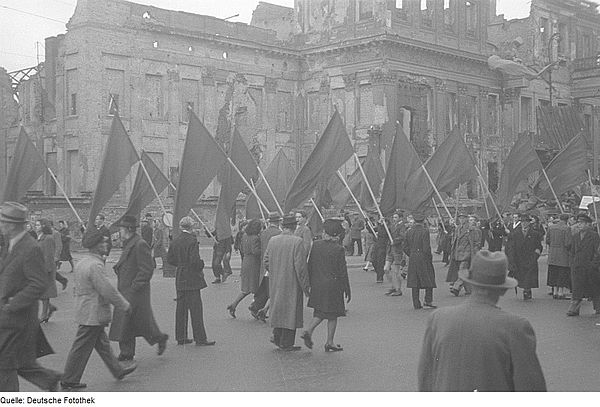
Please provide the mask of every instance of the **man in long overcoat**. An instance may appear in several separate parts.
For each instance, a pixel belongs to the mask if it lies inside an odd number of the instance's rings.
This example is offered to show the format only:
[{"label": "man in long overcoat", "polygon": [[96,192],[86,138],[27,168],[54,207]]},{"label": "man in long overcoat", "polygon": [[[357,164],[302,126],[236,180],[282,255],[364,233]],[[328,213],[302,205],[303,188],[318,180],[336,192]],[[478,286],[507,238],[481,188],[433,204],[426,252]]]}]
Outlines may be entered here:
[{"label": "man in long overcoat", "polygon": [[5,202],[0,209],[0,229],[7,242],[2,249],[0,264],[0,392],[14,392],[19,391],[18,375],[41,388],[56,391],[61,374],[42,367],[36,361],[39,351],[38,346],[38,335],[43,334],[39,326],[38,315],[38,301],[48,286],[48,277],[41,248],[26,230],[27,207],[15,202]]},{"label": "man in long overcoat", "polygon": [[517,282],[512,278],[507,278],[507,260],[502,252],[490,252],[485,250],[480,252],[473,258],[470,270],[464,270],[459,274],[466,283],[472,286],[472,294],[469,299],[457,306],[445,307],[435,311],[428,320],[418,367],[418,391],[459,391],[463,392],[484,391],[506,392],[511,391],[546,391],[546,386],[544,376],[536,352],[536,338],[532,326],[526,319],[506,312],[497,307],[498,300],[508,289],[516,286]]},{"label": "man in long overcoat", "polygon": [[543,249],[539,234],[530,225],[531,219],[529,215],[525,214],[521,216],[521,226],[515,229],[509,234],[506,251],[508,256],[509,266],[513,277],[517,279],[518,283],[518,287],[523,289],[523,300],[532,300],[532,293],[531,288],[539,288],[538,269],[538,260]]},{"label": "man in long overcoat", "polygon": [[301,238],[293,235],[297,223],[294,215],[284,217],[282,224],[283,230],[281,234],[270,239],[263,260],[266,269],[269,274],[270,312],[270,322],[273,329],[273,343],[283,350],[298,350],[299,347],[294,346],[296,329],[303,327],[303,293],[309,296],[309,277],[307,269],[307,256],[304,250],[303,242]]},{"label": "man in long overcoat", "polygon": [[[459,224],[455,229],[453,236],[451,254],[451,262],[446,281],[453,283],[450,290],[455,296],[459,295],[463,285],[462,281],[459,277],[455,279],[459,270],[465,270],[469,268],[471,260],[481,247],[481,230],[476,226],[474,216],[468,217],[466,214],[462,213],[458,215]],[[465,286],[465,293],[470,294],[470,288]]]},{"label": "man in long overcoat", "polygon": [[264,320],[265,314],[260,315],[259,313],[265,306],[269,298],[269,280],[268,275],[265,274],[265,268],[263,260],[266,249],[271,238],[280,234],[281,234],[280,224],[281,220],[279,213],[269,213],[268,224],[267,228],[260,233],[260,243],[261,251],[260,262],[259,287],[254,296],[254,300],[249,307],[251,313],[256,319],[260,318]]},{"label": "man in long overcoat", "polygon": [[578,226],[577,231],[572,237],[570,249],[572,286],[572,300],[567,315],[570,316],[575,316],[579,315],[582,299],[586,297],[592,299],[594,309],[596,314],[600,314],[600,272],[595,260],[600,244],[600,238],[597,232],[592,228],[592,221],[590,217],[584,214],[577,215]]},{"label": "man in long overcoat", "polygon": [[127,314],[119,309],[115,310],[109,334],[110,340],[119,342],[120,352],[119,361],[132,361],[135,354],[136,337],[143,336],[150,345],[158,344],[158,354],[163,355],[169,336],[161,332],[155,321],[151,305],[151,298],[150,281],[153,275],[154,267],[150,247],[136,232],[138,226],[136,217],[129,215],[124,215],[119,224],[121,238],[123,239],[123,250],[120,258],[113,268],[117,276],[118,283],[117,287],[119,291],[131,305],[131,313]]},{"label": "man in long overcoat", "polygon": [[188,317],[188,312],[191,316],[192,328],[194,340],[198,346],[207,346],[214,345],[216,341],[208,341],[203,319],[203,306],[201,296],[201,290],[207,287],[203,274],[204,262],[200,257],[198,241],[192,231],[194,221],[188,216],[181,218],[179,224],[181,232],[169,247],[167,257],[168,263],[176,267],[176,286],[177,298],[175,331],[178,345],[183,345],[193,342],[187,337]]},{"label": "man in long overcoat", "polygon": [[[414,309],[420,309],[424,306],[430,308],[436,308],[433,304],[433,289],[436,288],[434,268],[432,262],[432,254],[430,244],[430,234],[423,224],[425,217],[423,214],[415,214],[413,217],[415,222],[414,226],[408,230],[404,244],[404,252],[409,258],[408,266],[407,287],[412,289],[412,298]],[[420,299],[420,290],[425,288],[425,300],[422,306]]]}]

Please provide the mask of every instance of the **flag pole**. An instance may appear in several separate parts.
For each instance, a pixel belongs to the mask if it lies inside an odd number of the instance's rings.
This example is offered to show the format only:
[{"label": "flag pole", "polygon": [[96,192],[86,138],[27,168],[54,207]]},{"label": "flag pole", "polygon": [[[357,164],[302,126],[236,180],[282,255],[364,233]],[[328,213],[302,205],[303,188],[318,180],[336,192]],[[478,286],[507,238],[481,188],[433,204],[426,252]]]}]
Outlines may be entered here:
[{"label": "flag pole", "polygon": [[429,174],[424,165],[425,164],[421,164],[421,168],[424,172],[433,188],[438,198],[441,202],[445,209],[449,217],[452,219],[452,218],[451,214],[444,201],[440,193]]},{"label": "flag pole", "polygon": [[[261,215],[263,222],[266,221],[265,215],[263,209],[261,205],[258,205]],[[252,178],[251,177],[250,181],[252,184],[253,188],[255,188],[254,182]]]},{"label": "flag pole", "polygon": [[562,214],[564,214],[565,213],[557,195],[551,183],[546,171],[542,165],[542,171],[552,193]]},{"label": "flag pole", "polygon": [[[487,202],[484,195],[483,203],[484,201],[485,212],[486,210],[487,219],[490,219],[490,214]],[[485,187],[481,178],[479,178],[480,183],[480,187],[481,185],[485,190]]]},{"label": "flag pole", "polygon": [[455,219],[459,218],[458,217],[459,209],[459,203],[460,189],[460,185],[456,188],[455,197]]},{"label": "flag pole", "polygon": [[83,224],[83,221],[75,209],[74,206],[64,190],[62,186],[59,182],[56,176],[51,169],[47,166],[46,165],[47,170],[66,200],[68,204],[80,223]]},{"label": "flag pole", "polygon": [[313,198],[311,198],[310,201],[318,214],[321,220],[321,222],[324,222],[324,218],[321,212],[315,202]]},{"label": "flag pole", "polygon": [[490,197],[495,210],[500,219],[502,219],[502,217],[498,208],[495,202],[487,185],[480,170],[478,166],[474,164],[475,167],[479,176],[481,183],[484,185],[487,192]]},{"label": "flag pole", "polygon": [[443,219],[440,212],[438,208],[434,197],[432,197],[433,204],[441,223],[444,233],[447,233],[447,231],[445,227]]},{"label": "flag pole", "polygon": [[[374,193],[367,178],[361,163],[358,156],[356,152],[354,152],[353,156],[362,175],[365,184],[376,207],[378,214],[383,220],[383,215]],[[374,230],[375,226],[371,223],[369,218],[365,216],[365,218],[369,224]],[[339,169],[338,172],[339,174]]]},{"label": "flag pole", "polygon": [[[201,224],[211,237],[214,241],[215,243],[219,243],[218,242],[214,235],[210,230],[207,225],[206,225],[192,207],[190,210],[192,213]],[[169,182],[169,186],[174,190],[176,191],[177,189],[174,184],[170,181]]]},{"label": "flag pole", "polygon": [[372,228],[374,228],[369,219],[366,215],[360,204],[358,200],[347,183],[340,171],[338,170],[336,174],[340,179],[347,189],[354,201],[357,206],[363,217]]},{"label": "flag pole", "polygon": [[277,200],[277,199],[271,187],[264,174],[260,168],[261,167],[257,165],[257,169],[265,184],[269,192],[274,200],[281,215],[283,217],[284,213],[282,208]]},{"label": "flag pole", "polygon": [[147,178],[150,185],[158,201],[160,206],[163,213],[164,215],[166,212],[166,210],[161,198],[148,172],[146,167],[142,160],[143,159],[140,159],[139,164]]},{"label": "flag pole", "polygon": [[593,187],[590,170],[589,169],[587,170],[588,176],[588,180],[590,185],[590,189],[592,194],[593,205],[595,218],[596,222],[597,231],[600,235],[600,223],[598,222],[598,218],[596,204],[596,195]]}]

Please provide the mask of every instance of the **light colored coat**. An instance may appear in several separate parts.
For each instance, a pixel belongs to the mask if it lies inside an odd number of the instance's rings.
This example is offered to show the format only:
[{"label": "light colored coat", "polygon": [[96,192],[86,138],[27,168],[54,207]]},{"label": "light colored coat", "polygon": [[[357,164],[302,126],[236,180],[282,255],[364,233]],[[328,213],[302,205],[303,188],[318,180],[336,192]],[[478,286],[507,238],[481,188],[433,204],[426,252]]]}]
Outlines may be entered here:
[{"label": "light colored coat", "polygon": [[309,285],[309,277],[307,269],[307,256],[304,250],[302,238],[286,233],[270,238],[263,260],[264,267],[269,272],[269,291],[271,304],[270,309],[270,321],[273,328],[297,329],[303,327],[303,292],[308,295]]},{"label": "light colored coat", "polygon": [[99,255],[88,253],[76,264],[74,272],[74,293],[76,301],[75,312],[75,321],[78,325],[93,326],[108,325],[112,318],[111,304],[122,311],[126,311],[129,307],[129,302],[110,283],[105,274],[105,263]]},{"label": "light colored coat", "polygon": [[452,258],[457,261],[468,261],[473,258],[476,253],[481,249],[481,230],[476,227],[471,227],[467,224],[463,225],[459,225],[455,230],[452,243]]},{"label": "light colored coat", "polygon": [[536,352],[536,338],[532,327],[526,319],[503,311],[498,307],[478,302],[474,297],[457,306],[445,307],[435,311],[429,318],[426,330],[418,368],[418,381],[419,391],[460,391],[464,392],[481,391],[546,391],[546,384]]}]

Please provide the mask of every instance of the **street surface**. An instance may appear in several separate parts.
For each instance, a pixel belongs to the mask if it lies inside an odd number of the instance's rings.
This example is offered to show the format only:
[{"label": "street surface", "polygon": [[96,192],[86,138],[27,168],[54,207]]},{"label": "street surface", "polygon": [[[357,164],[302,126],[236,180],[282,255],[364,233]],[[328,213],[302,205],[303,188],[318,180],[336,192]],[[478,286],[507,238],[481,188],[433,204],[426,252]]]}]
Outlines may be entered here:
[{"label": "street surface", "polygon": [[[151,347],[140,337],[137,342],[137,371],[120,382],[114,380],[96,353],[92,354],[82,381],[88,384],[88,391],[111,392],[130,391],[415,391],[417,387],[416,370],[427,317],[431,310],[414,310],[407,289],[402,297],[388,297],[383,295],[389,284],[376,284],[374,272],[364,272],[362,257],[347,257],[352,294],[347,317],[339,319],[335,342],[345,347],[343,352],[325,353],[323,349],[326,335],[326,322],[322,323],[313,334],[314,349],[287,353],[276,350],[268,340],[272,332],[268,325],[253,319],[246,309],[252,300],[250,295],[237,307],[237,320],[230,317],[225,307],[239,294],[239,256],[234,254],[231,262],[235,273],[223,284],[212,286],[211,247],[201,247],[201,254],[207,265],[204,272],[209,287],[202,291],[205,322],[209,340],[218,341],[214,347],[177,346],[174,337],[175,290],[173,278],[164,278],[158,267],[152,282],[152,300],[155,318],[162,330],[170,336],[167,352],[160,357],[156,355],[156,346]],[[540,258],[540,288],[533,290],[534,301],[525,302],[511,290],[499,302],[501,308],[525,317],[531,322],[537,335],[538,353],[549,391],[598,391],[600,387],[600,318],[594,315],[591,302],[583,303],[580,317],[566,317],[568,301],[553,300],[546,292],[546,255]],[[56,353],[39,360],[45,367],[62,370],[76,330],[73,320],[73,297],[70,286],[51,301],[60,308],[43,328]],[[434,303],[439,306],[448,306],[460,303],[464,298],[451,295],[445,282],[446,270],[439,255],[433,255],[438,288],[434,292]],[[107,264],[111,278],[116,283],[112,267],[121,252],[114,249]],[[21,380],[21,391],[38,391],[31,384]],[[63,263],[61,272],[71,280],[70,265]],[[305,309],[305,327],[312,317],[312,309]],[[296,344],[303,345],[299,329]],[[113,348],[117,353],[118,345],[113,342]]]}]

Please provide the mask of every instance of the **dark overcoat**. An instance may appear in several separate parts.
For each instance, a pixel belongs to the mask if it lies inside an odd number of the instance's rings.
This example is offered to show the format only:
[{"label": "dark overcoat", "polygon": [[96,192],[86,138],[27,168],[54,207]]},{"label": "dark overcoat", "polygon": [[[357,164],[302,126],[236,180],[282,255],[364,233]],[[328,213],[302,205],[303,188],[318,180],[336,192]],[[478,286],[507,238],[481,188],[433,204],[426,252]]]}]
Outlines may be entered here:
[{"label": "dark overcoat", "polygon": [[71,238],[69,229],[65,227],[59,231],[61,235],[62,247],[59,260],[62,261],[68,261],[72,260],[72,257],[70,249]]},{"label": "dark overcoat", "polygon": [[514,391],[546,391],[546,384],[536,351],[536,339],[534,331],[530,323],[522,317],[506,313],[494,305],[478,303],[472,298],[457,306],[440,308],[431,315],[428,321],[418,367],[418,391],[458,391],[462,392],[485,391],[503,392]]},{"label": "dark overcoat", "polygon": [[570,248],[572,289],[573,293],[573,298],[592,298],[600,296],[600,273],[598,266],[594,260],[598,249],[600,245],[600,238],[595,230],[591,228],[587,228],[582,238],[581,232],[575,233],[572,237]]},{"label": "dark overcoat", "polygon": [[254,293],[258,290],[260,277],[261,259],[261,245],[260,236],[256,235],[248,235],[244,233],[242,238],[241,245],[242,260],[241,267],[241,291],[244,293]]},{"label": "dark overcoat", "polygon": [[404,244],[404,252],[409,257],[407,283],[407,288],[436,288],[435,275],[434,268],[432,262],[432,254],[430,244],[430,232],[421,224],[417,223],[412,228],[408,230]]},{"label": "dark overcoat", "polygon": [[19,364],[37,357],[35,346],[30,346],[39,330],[38,312],[38,302],[47,287],[49,278],[44,263],[42,250],[35,240],[27,232],[22,239],[18,241],[9,254],[7,247],[3,247],[0,263],[0,366],[10,369],[17,368]]},{"label": "dark overcoat", "polygon": [[338,244],[331,240],[319,240],[314,242],[308,261],[308,271],[311,289],[308,303],[308,307],[324,312],[336,314],[338,316],[345,316],[344,292],[350,294],[350,288],[344,249]]},{"label": "dark overcoat", "polygon": [[509,234],[507,245],[507,252],[509,264],[509,270],[511,270],[512,275],[518,282],[518,287],[525,289],[535,288],[539,288],[538,273],[538,261],[539,255],[534,251],[538,249],[540,253],[543,249],[539,233],[530,227],[525,235],[523,229],[518,228]]},{"label": "dark overcoat", "polygon": [[204,262],[200,257],[199,252],[199,244],[194,234],[182,231],[169,247],[167,255],[167,262],[176,267],[176,280],[175,282],[177,291],[200,290],[207,287],[203,272]]},{"label": "dark overcoat", "polygon": [[41,298],[44,299],[57,298],[57,290],[55,278],[56,278],[56,266],[54,254],[55,254],[56,246],[53,235],[43,234],[38,237],[38,242],[42,250],[45,271],[48,273],[48,282],[47,287]]},{"label": "dark overcoat", "polygon": [[120,258],[113,268],[117,276],[117,289],[127,300],[131,306],[131,314],[127,315],[124,311],[115,308],[108,339],[115,341],[125,341],[140,336],[147,338],[159,337],[161,333],[156,324],[151,306],[151,296],[150,281],[153,275],[154,267],[150,246],[139,235],[135,234],[124,243],[123,251]]}]

